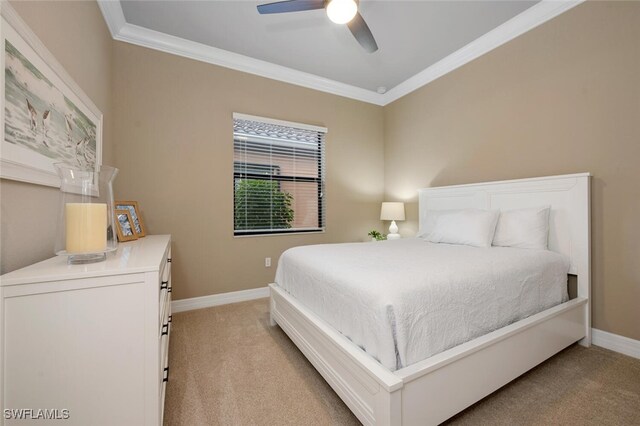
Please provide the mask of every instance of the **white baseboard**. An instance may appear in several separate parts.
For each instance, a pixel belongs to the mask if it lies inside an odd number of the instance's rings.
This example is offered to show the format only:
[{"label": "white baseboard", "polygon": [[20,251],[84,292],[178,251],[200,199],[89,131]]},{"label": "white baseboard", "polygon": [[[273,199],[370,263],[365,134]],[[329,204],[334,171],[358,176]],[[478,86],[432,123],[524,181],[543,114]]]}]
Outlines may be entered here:
[{"label": "white baseboard", "polygon": [[262,287],[260,288],[252,289],[205,296],[186,299],[175,300],[171,302],[172,313],[180,312],[216,306],[264,298],[269,296],[269,287]]},{"label": "white baseboard", "polygon": [[592,328],[592,344],[598,346],[617,352],[636,358],[640,358],[640,340],[636,340],[604,331]]}]

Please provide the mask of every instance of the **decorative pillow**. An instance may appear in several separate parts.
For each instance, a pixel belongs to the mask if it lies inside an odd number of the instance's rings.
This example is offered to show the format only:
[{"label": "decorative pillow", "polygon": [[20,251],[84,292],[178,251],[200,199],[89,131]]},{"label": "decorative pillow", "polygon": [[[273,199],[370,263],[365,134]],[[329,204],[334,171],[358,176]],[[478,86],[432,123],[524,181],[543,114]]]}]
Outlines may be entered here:
[{"label": "decorative pillow", "polygon": [[451,211],[445,214],[441,214],[437,219],[433,231],[426,238],[429,242],[467,245],[479,247],[490,247],[493,240],[499,213],[498,211],[494,211],[474,209],[464,209],[466,210]]},{"label": "decorative pillow", "polygon": [[541,207],[520,209],[501,212],[498,221],[493,241],[494,246],[510,247],[532,249],[548,249],[549,220],[550,206],[543,206]]}]

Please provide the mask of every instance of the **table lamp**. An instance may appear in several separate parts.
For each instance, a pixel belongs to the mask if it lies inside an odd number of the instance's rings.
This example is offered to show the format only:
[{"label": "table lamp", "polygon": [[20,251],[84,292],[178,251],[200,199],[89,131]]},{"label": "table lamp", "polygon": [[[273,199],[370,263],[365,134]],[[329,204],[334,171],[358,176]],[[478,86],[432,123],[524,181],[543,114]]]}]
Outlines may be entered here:
[{"label": "table lamp", "polygon": [[389,233],[387,236],[387,240],[398,239],[401,237],[398,233],[398,227],[395,221],[398,220],[405,220],[404,202],[383,202],[381,209],[380,220],[391,220],[391,224],[389,228]]}]

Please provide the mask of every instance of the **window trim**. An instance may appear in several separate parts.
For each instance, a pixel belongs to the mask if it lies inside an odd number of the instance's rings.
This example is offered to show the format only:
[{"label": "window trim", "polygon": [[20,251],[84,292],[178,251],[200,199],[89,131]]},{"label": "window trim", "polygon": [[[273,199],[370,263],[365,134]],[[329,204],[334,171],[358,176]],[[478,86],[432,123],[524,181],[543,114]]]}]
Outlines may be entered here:
[{"label": "window trim", "polygon": [[241,230],[239,234],[238,231],[234,231],[234,237],[248,237],[267,236],[278,235],[299,234],[322,233],[326,232],[324,228],[302,229],[288,228],[290,229],[274,230],[266,230],[262,231],[260,230],[242,231]]},{"label": "window trim", "polygon": [[[319,234],[326,232],[326,212],[324,188],[325,184],[325,136],[328,132],[328,128],[301,123],[274,119],[233,112],[233,119],[246,120],[306,130],[318,133],[317,144],[320,155],[317,161],[318,178],[304,177],[300,177],[285,175],[267,175],[240,173],[236,173],[235,168],[236,161],[234,159],[234,171],[233,175],[234,187],[234,198],[233,205],[235,209],[235,185],[236,179],[250,179],[276,181],[280,182],[285,181],[300,181],[318,183],[317,203],[318,207],[318,224],[321,226],[314,228],[299,228],[256,230],[250,230],[244,231],[235,229],[235,218],[233,225],[233,237],[238,238],[268,236],[286,235]],[[233,132],[234,140],[235,145],[235,132]],[[268,140],[271,138],[264,138]]]},{"label": "window trim", "polygon": [[289,230],[289,232],[266,233],[254,234],[235,234],[234,232],[233,238],[241,238],[264,237],[274,237],[286,235],[299,235],[318,234],[322,234],[326,233],[326,229],[322,228],[323,229],[303,231],[299,230]]}]

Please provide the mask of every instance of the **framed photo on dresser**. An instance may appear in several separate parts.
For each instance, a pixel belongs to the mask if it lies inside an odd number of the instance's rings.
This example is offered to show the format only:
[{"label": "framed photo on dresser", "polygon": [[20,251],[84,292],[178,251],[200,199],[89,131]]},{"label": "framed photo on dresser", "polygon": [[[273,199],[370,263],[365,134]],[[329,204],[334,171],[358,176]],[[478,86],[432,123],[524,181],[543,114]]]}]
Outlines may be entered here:
[{"label": "framed photo on dresser", "polygon": [[135,201],[115,201],[115,208],[119,210],[127,210],[130,214],[134,231],[137,237],[144,237],[146,233],[145,227],[143,222],[138,203]]},{"label": "framed photo on dresser", "polygon": [[129,210],[123,209],[115,209],[115,215],[117,219],[116,225],[117,229],[118,242],[122,242],[136,240],[138,237],[135,232],[132,218]]}]

